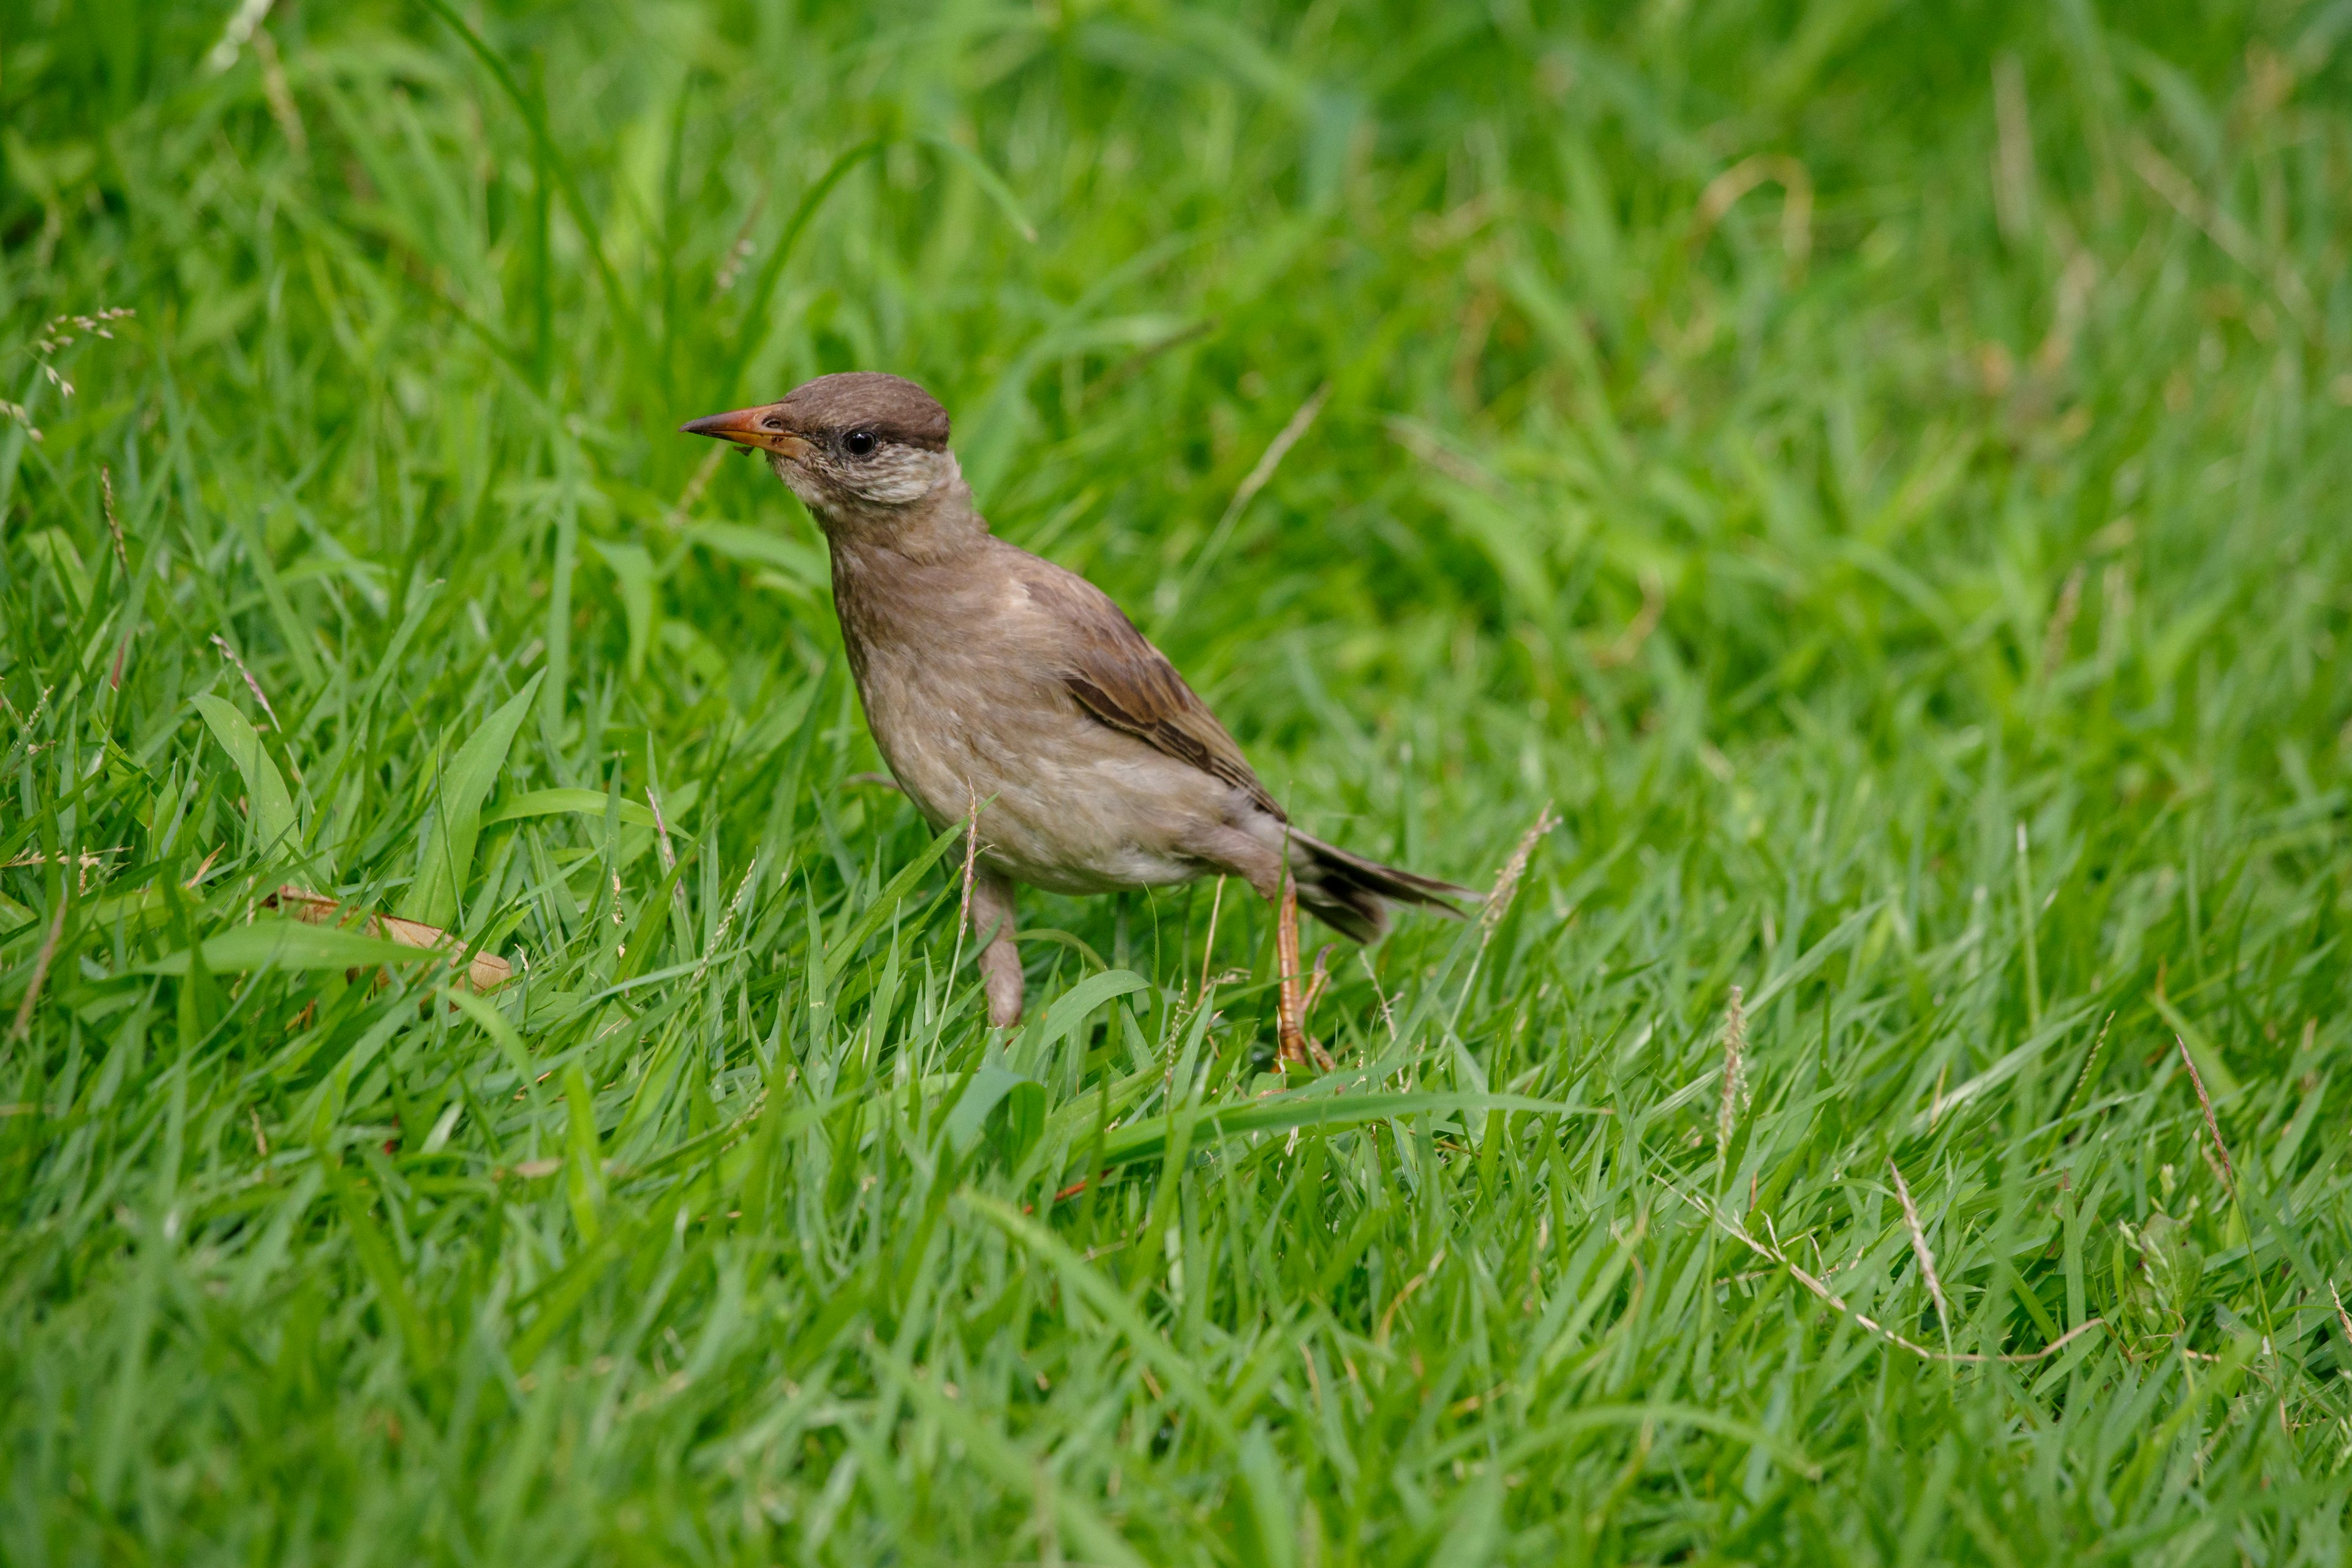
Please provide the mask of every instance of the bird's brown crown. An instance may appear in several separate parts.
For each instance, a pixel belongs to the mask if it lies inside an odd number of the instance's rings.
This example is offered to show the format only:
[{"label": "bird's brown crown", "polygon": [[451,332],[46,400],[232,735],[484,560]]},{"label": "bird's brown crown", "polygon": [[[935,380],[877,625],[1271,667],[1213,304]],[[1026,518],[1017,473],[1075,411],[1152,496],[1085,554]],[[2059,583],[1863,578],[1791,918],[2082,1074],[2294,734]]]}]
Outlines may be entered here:
[{"label": "bird's brown crown", "polygon": [[778,406],[793,429],[810,437],[855,429],[871,430],[879,439],[937,452],[947,449],[951,422],[946,409],[917,383],[889,374],[874,372],[847,372],[820,376],[791,391]]}]

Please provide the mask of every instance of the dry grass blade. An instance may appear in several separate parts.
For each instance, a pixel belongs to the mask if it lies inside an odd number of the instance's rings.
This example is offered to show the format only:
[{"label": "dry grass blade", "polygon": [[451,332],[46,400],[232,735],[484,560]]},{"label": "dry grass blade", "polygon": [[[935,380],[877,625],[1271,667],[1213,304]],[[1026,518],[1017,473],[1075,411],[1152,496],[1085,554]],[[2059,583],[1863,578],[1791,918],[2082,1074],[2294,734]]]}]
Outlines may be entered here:
[{"label": "dry grass blade", "polygon": [[977,826],[980,806],[975,785],[967,779],[968,808],[964,850],[961,874],[961,890],[957,926],[957,941],[950,973],[959,973],[964,939],[970,929],[971,910],[977,851]]},{"label": "dry grass blade", "polygon": [[1489,495],[1507,494],[1507,489],[1496,478],[1444,444],[1436,437],[1412,421],[1393,415],[1384,424],[1391,439],[1409,453],[1454,481]]},{"label": "dry grass blade", "polygon": [[2025,78],[2021,60],[2013,54],[2003,54],[1994,63],[1993,75],[1997,142],[1993,163],[1992,192],[1997,221],[2002,237],[2013,245],[2023,243],[2030,232],[2034,214],[2035,166]]},{"label": "dry grass blade", "polygon": [[1218,536],[1229,531],[1241,513],[1270,480],[1286,456],[1314,423],[1330,395],[1331,385],[1327,382],[1319,385],[1294,413],[1240,484],[1214,531]]},{"label": "dry grass blade", "polygon": [[283,727],[261,686],[241,658],[226,639],[217,634],[213,634],[210,640],[225,658],[228,659],[238,671],[248,689],[265,714],[271,729],[283,732]]},{"label": "dry grass blade", "polygon": [[1397,1313],[1409,1299],[1431,1281],[1446,1258],[1446,1249],[1441,1248],[1436,1251],[1423,1268],[1399,1289],[1385,1310],[1374,1335],[1374,1344],[1386,1346],[1390,1340],[1391,1328]]},{"label": "dry grass blade", "polygon": [[1911,1340],[1858,1310],[1822,1280],[1792,1259],[1778,1244],[1759,1240],[1736,1219],[1726,1215],[1702,1196],[1668,1181],[1667,1186],[1724,1233],[1759,1256],[1778,1264],[1804,1289],[1875,1337],[1927,1362],[1962,1365],[1985,1363],[2028,1364],[2048,1358],[2090,1330],[2105,1326],[2105,1317],[2091,1317],[2035,1352],[1994,1353],[1939,1352]]},{"label": "dry grass blade", "polygon": [[2199,227],[2221,250],[2249,272],[2269,282],[2280,301],[2298,322],[2307,328],[2317,323],[2317,306],[2301,275],[2284,258],[2266,267],[2261,242],[2225,210],[2210,202],[2200,188],[2144,138],[2133,138],[2128,149],[2131,163],[2143,180],[2183,217]]},{"label": "dry grass blade", "polygon": [[1271,479],[1287,453],[1306,433],[1324,406],[1331,389],[1328,382],[1320,384],[1292,416],[1239,485],[1216,525],[1213,528],[1182,577],[1172,584],[1170,596],[1157,607],[1163,622],[1192,597],[1202,577],[1224,549],[1247,506]]},{"label": "dry grass blade", "polygon": [[1686,245],[1695,252],[1743,195],[1766,183],[1779,183],[1784,191],[1780,233],[1784,255],[1791,269],[1801,269],[1810,254],[1813,185],[1802,163],[1786,154],[1757,153],[1740,161],[1713,178],[1701,194]]},{"label": "dry grass blade", "polygon": [[1214,881],[1206,934],[1203,946],[1197,995],[1205,999],[1210,984],[1211,972],[1222,900],[1225,879],[1221,876]]},{"label": "dry grass blade", "polygon": [[1887,1166],[1893,1178],[1915,1258],[1932,1298],[1948,1350],[1951,1337],[1951,1327],[1947,1299],[1911,1194],[1899,1168],[1890,1156]]},{"label": "dry grass blade", "polygon": [[685,526],[730,448],[722,443],[712,447],[690,478],[665,519],[668,527],[677,530]]},{"label": "dry grass blade", "polygon": [[1610,669],[1628,665],[1635,659],[1661,622],[1665,600],[1664,586],[1654,572],[1644,572],[1639,580],[1643,600],[1636,614],[1614,637],[1594,648],[1590,656],[1596,668]]},{"label": "dry grass blade", "polygon": [[44,985],[63,930],[67,910],[65,900],[59,898],[55,914],[37,953],[26,990],[21,1001],[10,1030],[9,1039],[13,1042],[26,1038],[34,1012]]}]

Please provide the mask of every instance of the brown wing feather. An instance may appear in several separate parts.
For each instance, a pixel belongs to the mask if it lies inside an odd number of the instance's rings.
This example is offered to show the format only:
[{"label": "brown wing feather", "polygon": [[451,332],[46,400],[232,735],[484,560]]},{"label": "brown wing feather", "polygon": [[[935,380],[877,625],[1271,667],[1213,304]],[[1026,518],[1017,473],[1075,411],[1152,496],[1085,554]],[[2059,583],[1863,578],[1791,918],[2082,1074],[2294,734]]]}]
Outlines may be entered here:
[{"label": "brown wing feather", "polygon": [[1022,574],[1026,591],[1054,616],[1063,635],[1057,639],[1065,686],[1086,710],[1103,723],[1143,740],[1162,752],[1244,791],[1255,805],[1282,821],[1287,817],[1254,773],[1234,741],[1168,660],[1140,633],[1113,601],[1083,579],[1041,562],[1043,568]]}]

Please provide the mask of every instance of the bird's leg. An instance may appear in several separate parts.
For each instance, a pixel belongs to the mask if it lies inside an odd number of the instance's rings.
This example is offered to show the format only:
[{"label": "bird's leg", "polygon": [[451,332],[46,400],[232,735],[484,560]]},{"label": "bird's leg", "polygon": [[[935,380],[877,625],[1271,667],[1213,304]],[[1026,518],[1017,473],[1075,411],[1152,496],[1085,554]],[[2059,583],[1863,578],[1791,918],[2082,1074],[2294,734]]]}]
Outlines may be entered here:
[{"label": "bird's leg", "polygon": [[1300,1026],[1299,952],[1296,885],[1286,867],[1277,900],[1276,952],[1279,974],[1277,1017],[1278,1055],[1282,1061],[1305,1066],[1304,1033]]},{"label": "bird's leg", "polygon": [[1013,886],[1009,879],[992,870],[976,868],[971,883],[971,917],[972,932],[985,942],[975,959],[982,975],[988,999],[990,1024],[1003,1028],[1019,1023],[1023,1012],[1024,980],[1014,938],[1015,924]]},{"label": "bird's leg", "polygon": [[[1286,859],[1260,842],[1228,826],[1197,834],[1186,847],[1216,871],[1243,877],[1258,895],[1266,900],[1276,914],[1279,984],[1277,994],[1277,1058],[1284,1063],[1330,1069],[1331,1058],[1305,1031],[1301,993],[1297,889]],[[1206,990],[1208,954],[1204,952],[1202,984]],[[1213,942],[1215,910],[1213,904],[1210,939]]]},{"label": "bird's leg", "polygon": [[1298,908],[1295,880],[1285,868],[1277,902],[1276,946],[1279,974],[1277,1017],[1278,1055],[1282,1061],[1306,1067],[1310,1059],[1320,1070],[1329,1070],[1334,1064],[1325,1049],[1304,1033],[1300,983],[1300,947],[1298,931]]}]

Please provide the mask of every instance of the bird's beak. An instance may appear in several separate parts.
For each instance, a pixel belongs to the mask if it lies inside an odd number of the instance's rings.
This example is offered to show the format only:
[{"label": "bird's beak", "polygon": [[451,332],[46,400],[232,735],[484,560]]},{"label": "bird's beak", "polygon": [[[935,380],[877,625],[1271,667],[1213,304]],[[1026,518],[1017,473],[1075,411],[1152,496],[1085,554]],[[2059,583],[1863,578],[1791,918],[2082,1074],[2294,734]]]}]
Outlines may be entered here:
[{"label": "bird's beak", "polygon": [[773,427],[768,422],[776,413],[777,405],[768,405],[692,419],[679,426],[679,432],[710,437],[750,448],[759,448],[790,458],[803,456],[810,448],[808,441],[787,429]]}]

